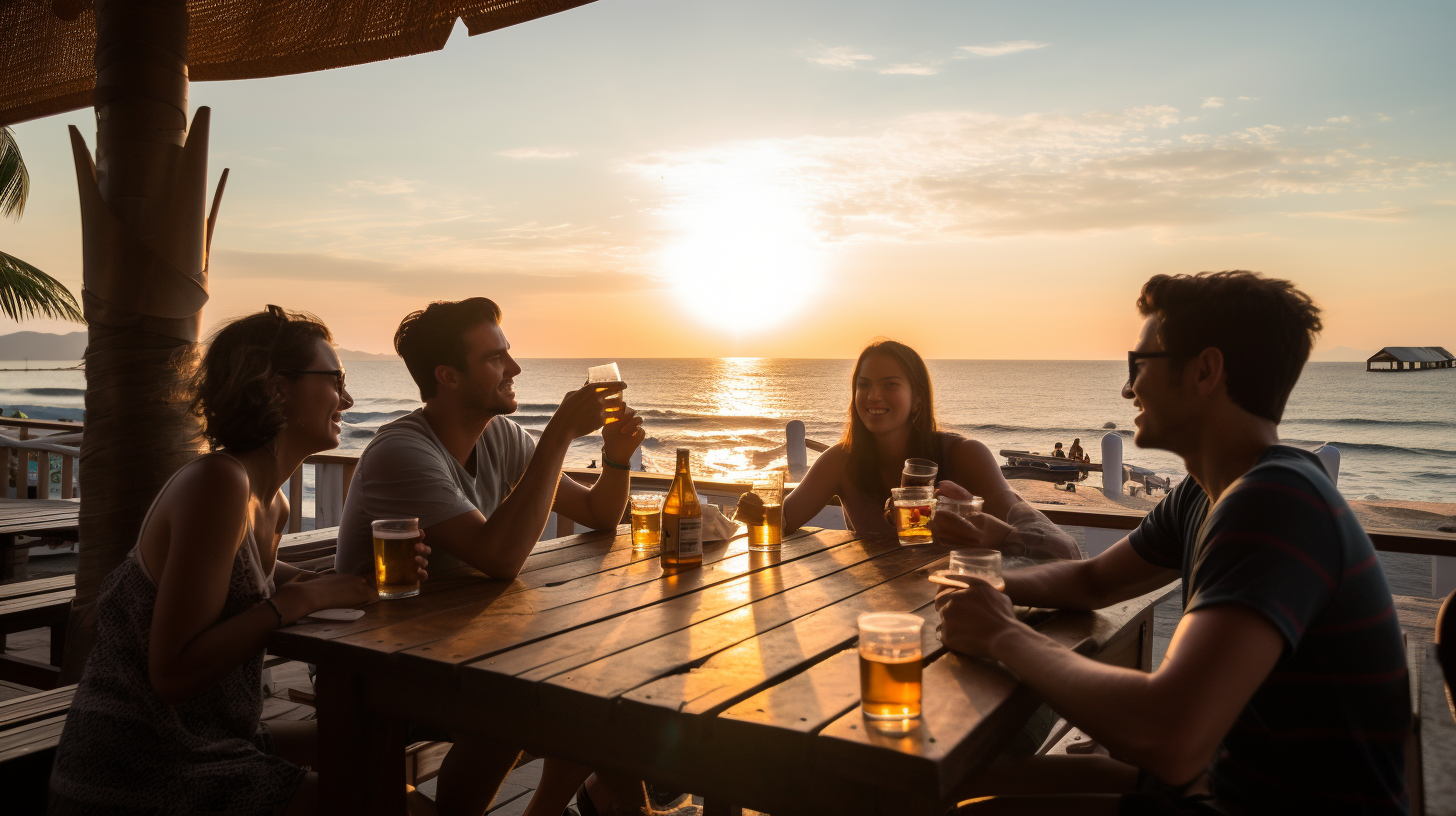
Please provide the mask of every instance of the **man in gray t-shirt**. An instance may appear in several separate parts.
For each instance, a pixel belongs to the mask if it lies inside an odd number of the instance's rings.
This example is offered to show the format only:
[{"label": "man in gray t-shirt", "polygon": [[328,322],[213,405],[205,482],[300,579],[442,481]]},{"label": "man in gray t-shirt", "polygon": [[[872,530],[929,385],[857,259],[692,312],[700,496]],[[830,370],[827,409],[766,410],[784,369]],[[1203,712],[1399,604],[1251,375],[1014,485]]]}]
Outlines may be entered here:
[{"label": "man in gray t-shirt", "polygon": [[[431,550],[429,573],[435,579],[477,571],[493,578],[513,579],[539,539],[553,510],[593,529],[615,529],[627,507],[630,473],[627,463],[644,438],[641,419],[617,396],[626,386],[621,383],[596,383],[566,394],[537,442],[507,416],[517,409],[512,379],[520,372],[500,325],[500,309],[489,299],[473,298],[457,302],[437,302],[404,318],[395,336],[395,346],[420,390],[423,407],[384,426],[365,449],[351,481],[338,538],[336,568],[340,573],[372,574],[372,519],[417,517]],[[520,751],[466,735],[421,735],[455,742],[440,768],[436,804],[441,816],[484,812]],[[602,474],[590,489],[561,474],[570,442],[602,428]],[[561,813],[588,770],[549,759],[551,765],[535,795],[544,812]],[[591,797],[610,804],[623,785],[604,785],[594,777],[586,787]],[[608,411],[619,420],[603,427]]]}]

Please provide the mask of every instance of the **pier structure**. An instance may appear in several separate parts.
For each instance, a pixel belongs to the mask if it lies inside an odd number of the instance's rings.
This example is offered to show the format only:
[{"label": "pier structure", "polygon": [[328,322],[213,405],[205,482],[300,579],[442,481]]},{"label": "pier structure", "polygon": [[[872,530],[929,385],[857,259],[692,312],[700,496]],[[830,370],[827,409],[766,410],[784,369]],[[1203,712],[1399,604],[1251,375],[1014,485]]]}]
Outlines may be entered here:
[{"label": "pier structure", "polygon": [[1407,371],[1449,369],[1456,368],[1456,356],[1442,347],[1385,347],[1366,360],[1366,371]]}]

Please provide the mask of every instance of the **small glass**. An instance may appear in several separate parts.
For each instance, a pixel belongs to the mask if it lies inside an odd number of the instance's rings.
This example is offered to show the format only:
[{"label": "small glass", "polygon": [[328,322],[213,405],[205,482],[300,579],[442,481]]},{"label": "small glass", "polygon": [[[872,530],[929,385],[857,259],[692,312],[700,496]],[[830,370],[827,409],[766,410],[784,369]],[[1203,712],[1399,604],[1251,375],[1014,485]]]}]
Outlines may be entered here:
[{"label": "small glass", "polygon": [[633,549],[637,551],[655,550],[660,546],[660,539],[662,511],[665,496],[661,494],[644,494],[631,494],[631,530]]},{"label": "small glass", "polygon": [[[588,384],[604,382],[611,383],[623,381],[617,363],[613,362],[588,368]],[[607,403],[605,410],[604,424],[610,424],[618,421],[625,405],[620,391],[606,397]],[[604,388],[597,388],[598,392],[608,390]]]},{"label": "small glass", "polygon": [[921,628],[924,622],[918,615],[901,613],[867,613],[858,616],[861,693],[861,708],[865,718],[873,721],[916,720],[921,715],[922,674]]},{"label": "small glass", "polygon": [[418,595],[420,591],[419,573],[415,560],[415,546],[421,539],[417,518],[373,520],[372,524],[373,546],[377,592],[381,599],[397,599]]},{"label": "small glass", "polygon": [[982,497],[973,496],[970,500],[957,499],[946,496],[938,497],[937,512],[944,512],[955,515],[967,520],[971,520],[973,516],[982,512],[984,501]]},{"label": "small glass", "polygon": [[913,458],[905,459],[902,475],[901,487],[934,487],[939,466],[932,460]]},{"label": "small glass", "polygon": [[753,551],[777,551],[781,546],[783,527],[784,478],[782,472],[773,472],[753,482],[753,493],[761,498],[763,505],[762,524],[748,524],[748,539],[749,549]]},{"label": "small glass", "polygon": [[978,579],[988,582],[999,591],[1005,591],[1005,584],[1002,572],[1002,555],[999,551],[988,549],[961,549],[951,551],[948,568],[934,571],[931,575],[964,582],[968,579]]},{"label": "small glass", "polygon": [[936,500],[933,488],[927,487],[912,487],[891,489],[895,525],[900,545],[914,545],[932,543],[933,539],[932,533],[928,526],[934,515]]}]

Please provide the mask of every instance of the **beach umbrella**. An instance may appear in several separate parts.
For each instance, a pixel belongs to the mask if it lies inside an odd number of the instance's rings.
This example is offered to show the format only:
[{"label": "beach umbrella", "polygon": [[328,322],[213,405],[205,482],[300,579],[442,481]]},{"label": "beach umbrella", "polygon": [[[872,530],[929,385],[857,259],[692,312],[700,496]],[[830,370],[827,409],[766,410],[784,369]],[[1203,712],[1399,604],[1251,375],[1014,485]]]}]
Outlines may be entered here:
[{"label": "beach umbrella", "polygon": [[93,106],[98,120],[94,158],[78,128],[70,128],[82,212],[83,308],[89,326],[86,356],[86,425],[81,454],[81,551],[62,682],[75,681],[93,640],[96,596],[102,581],[133,546],[145,511],[169,475],[201,452],[196,423],[175,400],[182,369],[177,365],[199,341],[201,311],[207,300],[208,249],[228,171],[224,171],[208,207],[207,172],[208,108],[201,108],[187,125],[188,81],[257,78],[315,71],[440,50],[459,19],[472,36],[582,5],[591,0],[370,0],[0,0],[0,126]]}]

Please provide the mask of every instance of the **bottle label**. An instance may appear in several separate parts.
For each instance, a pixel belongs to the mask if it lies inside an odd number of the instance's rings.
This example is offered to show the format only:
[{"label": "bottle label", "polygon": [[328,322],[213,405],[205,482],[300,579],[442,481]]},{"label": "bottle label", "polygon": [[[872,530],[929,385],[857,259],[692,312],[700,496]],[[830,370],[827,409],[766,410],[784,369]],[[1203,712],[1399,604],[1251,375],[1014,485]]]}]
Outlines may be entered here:
[{"label": "bottle label", "polygon": [[676,515],[664,514],[661,527],[660,546],[663,552],[672,553],[678,558],[689,557],[702,554],[702,517],[684,518]]},{"label": "bottle label", "polygon": [[679,554],[684,557],[700,555],[702,551],[702,520],[700,516],[696,518],[681,518],[679,522]]}]

